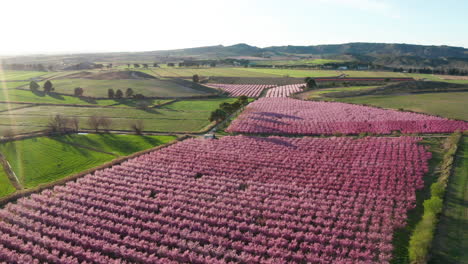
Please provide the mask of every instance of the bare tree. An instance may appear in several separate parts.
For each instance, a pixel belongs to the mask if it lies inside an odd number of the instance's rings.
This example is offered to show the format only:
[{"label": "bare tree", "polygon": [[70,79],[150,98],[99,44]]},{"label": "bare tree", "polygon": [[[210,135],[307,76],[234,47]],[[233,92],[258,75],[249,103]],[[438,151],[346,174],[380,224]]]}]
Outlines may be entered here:
[{"label": "bare tree", "polygon": [[76,117],[69,119],[69,126],[76,132],[80,131],[79,130],[79,119]]},{"label": "bare tree", "polygon": [[141,135],[144,129],[144,124],[142,120],[138,120],[136,121],[131,124],[131,129],[136,133],[134,134]]},{"label": "bare tree", "polygon": [[59,114],[58,114],[53,117],[51,117],[47,125],[49,131],[52,132],[58,133],[62,133],[67,131],[67,125],[69,122],[68,118],[65,117]]},{"label": "bare tree", "polygon": [[99,120],[100,123],[103,128],[107,131],[109,130],[112,124],[112,120],[110,118],[106,117],[100,117]]},{"label": "bare tree", "polygon": [[99,116],[93,115],[89,117],[88,121],[88,125],[93,129],[94,129],[96,133],[98,132],[101,125]]}]

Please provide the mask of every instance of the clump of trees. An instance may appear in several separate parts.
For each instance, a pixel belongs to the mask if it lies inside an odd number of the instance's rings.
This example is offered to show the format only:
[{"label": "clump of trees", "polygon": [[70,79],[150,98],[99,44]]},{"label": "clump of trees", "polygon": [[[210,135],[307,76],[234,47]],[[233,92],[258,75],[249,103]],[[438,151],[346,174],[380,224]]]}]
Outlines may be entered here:
[{"label": "clump of trees", "polygon": [[31,91],[37,91],[40,87],[40,85],[35,81],[31,81],[29,85]]},{"label": "clump of trees", "polygon": [[113,89],[111,88],[109,89],[108,90],[108,98],[113,99],[115,97],[115,93]]},{"label": "clump of trees", "polygon": [[[125,97],[128,98],[133,98],[137,100],[140,100],[145,99],[145,95],[138,93],[139,94],[135,94],[134,90],[131,88],[127,88],[125,91]],[[115,89],[109,88],[108,91],[108,98],[113,99],[120,99],[124,98],[124,93],[119,89],[116,91],[113,90]]]},{"label": "clump of trees", "polygon": [[83,96],[84,92],[84,89],[80,87],[78,87],[74,89],[74,95],[79,97]]},{"label": "clump of trees", "polygon": [[125,91],[125,96],[128,98],[132,97],[134,93],[133,89],[131,88],[127,88],[126,93]]},{"label": "clump of trees", "polygon": [[138,120],[130,124],[131,129],[136,133],[134,134],[141,135],[143,133],[144,129],[144,122],[142,120]]},{"label": "clump of trees", "polygon": [[54,89],[52,82],[49,80],[48,80],[44,83],[43,88],[45,93],[49,93],[53,91]]},{"label": "clump of trees", "polygon": [[317,89],[318,87],[317,83],[316,83],[315,79],[314,79],[310,77],[306,77],[304,80],[306,84],[306,87],[309,89]]},{"label": "clump of trees", "polygon": [[232,114],[241,108],[248,104],[248,97],[246,96],[239,96],[236,101],[232,103],[229,103],[225,102],[220,104],[219,108],[212,112],[209,118],[210,122],[214,121],[219,123]]},{"label": "clump of trees", "polygon": [[49,132],[58,133],[74,132],[78,132],[79,128],[79,120],[77,117],[69,118],[68,117],[58,114],[52,117],[51,117],[47,125],[48,130]]},{"label": "clump of trees", "polygon": [[109,130],[112,123],[112,120],[109,118],[102,116],[93,115],[89,117],[88,122],[89,127],[91,127],[97,134],[101,128],[105,130]]},{"label": "clump of trees", "polygon": [[115,98],[118,99],[124,98],[123,97],[123,92],[119,89],[118,89],[115,94]]},{"label": "clump of trees", "polygon": [[200,79],[198,74],[194,74],[192,78],[193,82],[198,83],[199,83]]}]

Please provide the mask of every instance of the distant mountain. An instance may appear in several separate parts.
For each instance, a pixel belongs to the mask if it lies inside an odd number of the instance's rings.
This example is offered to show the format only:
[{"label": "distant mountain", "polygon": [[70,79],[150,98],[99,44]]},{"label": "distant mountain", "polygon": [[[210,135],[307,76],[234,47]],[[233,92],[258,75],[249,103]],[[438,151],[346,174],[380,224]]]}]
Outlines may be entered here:
[{"label": "distant mountain", "polygon": [[369,63],[391,67],[402,67],[461,68],[468,69],[468,50],[462,47],[401,44],[371,43],[353,43],[326,45],[304,46],[276,46],[261,48],[242,43],[229,46],[222,45],[161,51],[104,53],[56,55],[46,56],[25,56],[3,59],[4,64],[13,63],[54,63],[68,66],[83,62],[110,62],[147,61],[163,62],[180,61],[187,59],[210,59],[243,58],[252,59],[279,58],[291,59],[300,58],[320,58],[356,61],[360,63]]},{"label": "distant mountain", "polygon": [[426,46],[422,45],[400,44],[370,43],[349,43],[345,44],[322,45],[310,46],[290,46],[268,47],[263,50],[279,53],[300,54],[329,55],[334,54],[349,54],[370,55],[379,56],[383,55],[402,56],[416,56],[424,58],[456,57],[468,58],[468,49],[460,47],[440,46]]},{"label": "distant mountain", "polygon": [[433,68],[444,67],[449,67],[468,68],[468,50],[462,47],[442,46],[429,46],[423,45],[401,44],[371,43],[349,43],[345,44],[322,45],[308,46],[276,46],[261,48],[244,44],[238,44],[230,46],[221,46],[223,45],[205,47],[163,51],[159,51],[149,52],[153,55],[175,56],[176,57],[190,56],[198,58],[208,58],[245,57],[260,57],[258,58],[273,57],[296,56],[301,57],[308,56],[326,58],[336,58],[340,59],[345,57],[349,60],[353,60],[365,63],[372,63],[378,65],[384,65],[390,67],[429,67]]},{"label": "distant mountain", "polygon": [[261,48],[244,44],[238,44],[230,46],[221,46],[223,45],[174,50],[160,51],[155,51],[150,53],[178,56],[188,55],[205,56],[211,56],[216,55],[221,57],[236,56],[253,56],[261,54],[271,54],[280,56],[285,55],[336,55],[351,54],[377,56],[387,55],[398,56],[414,56],[431,59],[435,58],[446,57],[468,58],[468,49],[460,47],[442,46],[431,46],[403,44],[367,43],[349,43],[345,44],[322,45],[308,46],[276,46]]},{"label": "distant mountain", "polygon": [[176,56],[192,56],[199,57],[214,58],[236,56],[248,56],[257,55],[262,53],[262,49],[257,47],[252,46],[245,44],[237,44],[230,46],[222,46],[222,45],[202,47],[182,49],[161,51],[148,52],[155,55]]}]

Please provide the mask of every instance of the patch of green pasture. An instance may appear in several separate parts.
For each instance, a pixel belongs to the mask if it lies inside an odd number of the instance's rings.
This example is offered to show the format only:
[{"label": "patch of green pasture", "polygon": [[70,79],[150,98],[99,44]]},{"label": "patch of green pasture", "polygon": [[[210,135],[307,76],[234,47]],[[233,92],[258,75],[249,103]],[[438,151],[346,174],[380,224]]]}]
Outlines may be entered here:
[{"label": "patch of green pasture", "polygon": [[155,73],[160,76],[165,77],[189,77],[197,74],[204,77],[211,76],[236,77],[278,77],[273,74],[251,71],[246,71],[245,68],[235,67],[231,67],[227,68],[225,67],[203,68],[180,68],[176,67],[170,68],[157,68],[153,69]]},{"label": "patch of green pasture", "polygon": [[0,198],[10,194],[16,191],[16,190],[8,178],[3,168],[1,166],[0,168]]},{"label": "patch of green pasture", "polygon": [[13,81],[17,80],[19,81],[28,80],[32,78],[35,78],[48,74],[48,72],[38,71],[15,71],[7,70],[5,71],[0,71],[0,81],[8,80],[9,81]]},{"label": "patch of green pasture", "polygon": [[361,96],[357,97],[335,98],[328,100],[352,103],[363,104],[367,104],[386,108],[403,109],[437,115],[449,118],[468,120],[468,109],[467,105],[468,99],[468,92],[445,92],[441,93],[428,93],[418,94],[396,95]]},{"label": "patch of green pasture", "polygon": [[211,112],[217,109],[221,103],[227,102],[228,103],[232,103],[238,99],[234,98],[215,98],[217,99],[194,100],[188,100],[178,101],[160,108],[161,110],[184,111],[184,112],[197,111]]},{"label": "patch of green pasture", "polygon": [[408,250],[410,237],[413,232],[415,227],[420,220],[424,212],[423,201],[430,198],[430,185],[437,180],[438,174],[437,167],[442,163],[444,152],[442,145],[445,138],[425,138],[420,143],[428,147],[430,152],[432,153],[432,156],[428,163],[429,167],[429,172],[424,175],[424,187],[416,192],[416,207],[407,213],[407,222],[406,226],[400,229],[396,230],[393,236],[393,257],[390,263],[395,264],[410,264]]},{"label": "patch of green pasture", "polygon": [[234,98],[222,98],[220,99],[212,99],[180,101],[157,108],[150,108],[145,110],[133,108],[104,108],[82,107],[54,106],[43,105],[3,112],[0,112],[0,128],[7,128],[9,126],[26,130],[30,127],[36,129],[38,128],[45,129],[49,121],[54,115],[59,114],[68,117],[76,117],[79,121],[80,128],[87,129],[93,129],[88,123],[89,117],[94,115],[106,117],[111,120],[111,124],[109,128],[115,130],[131,130],[131,125],[140,119],[144,124],[144,131],[169,132],[196,132],[204,128],[211,123],[208,120],[210,113],[217,108],[223,102],[231,102],[235,100]]},{"label": "patch of green pasture", "polygon": [[0,90],[0,101],[16,102],[35,103],[65,104],[91,105],[111,105],[119,103],[112,99],[94,100],[85,98],[80,98],[72,96],[61,95],[52,93],[50,94],[46,94],[42,91],[33,92],[29,90],[9,89]]},{"label": "patch of green pasture", "polygon": [[[171,81],[167,81],[152,79],[141,79],[107,80],[77,79],[55,79],[51,81],[57,93],[73,94],[75,88],[80,87],[84,89],[84,96],[99,97],[108,97],[108,89],[114,89],[115,92],[118,88],[124,93],[128,88],[132,88],[135,94],[140,93],[146,96],[175,97],[194,96],[206,94],[205,93],[191,88],[182,86]],[[40,83],[41,87],[44,83]]]},{"label": "patch of green pasture", "polygon": [[66,135],[54,137],[62,141],[68,142],[98,149],[102,151],[113,153],[122,156],[130,155],[132,153],[147,149],[170,142],[176,139],[176,136],[164,136],[156,135],[158,136],[134,135],[103,134],[75,134],[71,135]]},{"label": "patch of green pasture", "polygon": [[29,82],[23,82],[25,81],[19,82],[9,82],[11,81],[6,82],[0,81],[0,89],[14,89],[22,86],[26,86],[29,87]]},{"label": "patch of green pasture", "polygon": [[397,72],[383,71],[365,71],[347,70],[342,72],[347,75],[349,75],[346,77],[367,77],[374,78],[381,77],[390,78],[394,77],[396,78],[407,77],[405,74]]},{"label": "patch of green pasture", "polygon": [[317,90],[313,90],[309,92],[307,92],[307,98],[310,99],[317,99],[322,98],[322,94],[338,92],[349,91],[364,90],[371,89],[379,87],[380,86],[352,86],[348,87],[340,87],[321,89]]},{"label": "patch of green pasture", "polygon": [[468,263],[468,137],[466,136],[461,139],[455,159],[453,173],[450,177],[444,202],[444,207],[435,235],[431,255],[430,264],[460,263]]},{"label": "patch of green pasture", "polygon": [[298,60],[264,60],[252,61],[253,64],[260,65],[320,65],[328,63],[341,63],[345,61],[341,60],[323,59],[300,59]]},{"label": "patch of green pasture", "polygon": [[411,77],[412,77],[418,80],[422,79],[426,79],[430,81],[445,82],[449,83],[468,84],[468,80],[450,80],[444,79],[439,76],[438,76],[431,74],[427,74],[409,73],[405,73],[406,76]]},{"label": "patch of green pasture", "polygon": [[27,188],[31,188],[44,183],[48,183],[59,179],[71,174],[79,172],[96,166],[108,161],[112,160],[115,156],[69,145],[47,137],[33,138],[8,142],[0,144],[0,150],[8,160],[23,186]]},{"label": "patch of green pasture", "polygon": [[265,76],[258,76],[261,77],[282,77],[286,76],[299,78],[306,77],[331,77],[338,76],[343,73],[338,71],[326,70],[306,70],[286,69],[282,69],[260,68],[239,68],[246,72],[261,74],[265,74]]}]

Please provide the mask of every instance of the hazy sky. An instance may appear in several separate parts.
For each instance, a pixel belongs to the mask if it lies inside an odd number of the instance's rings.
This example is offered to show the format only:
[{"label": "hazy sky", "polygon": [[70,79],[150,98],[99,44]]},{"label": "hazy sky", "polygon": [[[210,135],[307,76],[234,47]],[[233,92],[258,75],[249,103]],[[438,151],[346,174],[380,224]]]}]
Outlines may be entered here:
[{"label": "hazy sky", "polygon": [[243,43],[263,47],[267,46],[331,44],[353,42],[378,42],[460,46],[468,47],[468,1],[457,0],[380,0],[225,0],[111,0],[0,0],[0,54],[17,54],[103,51],[142,51]]}]

